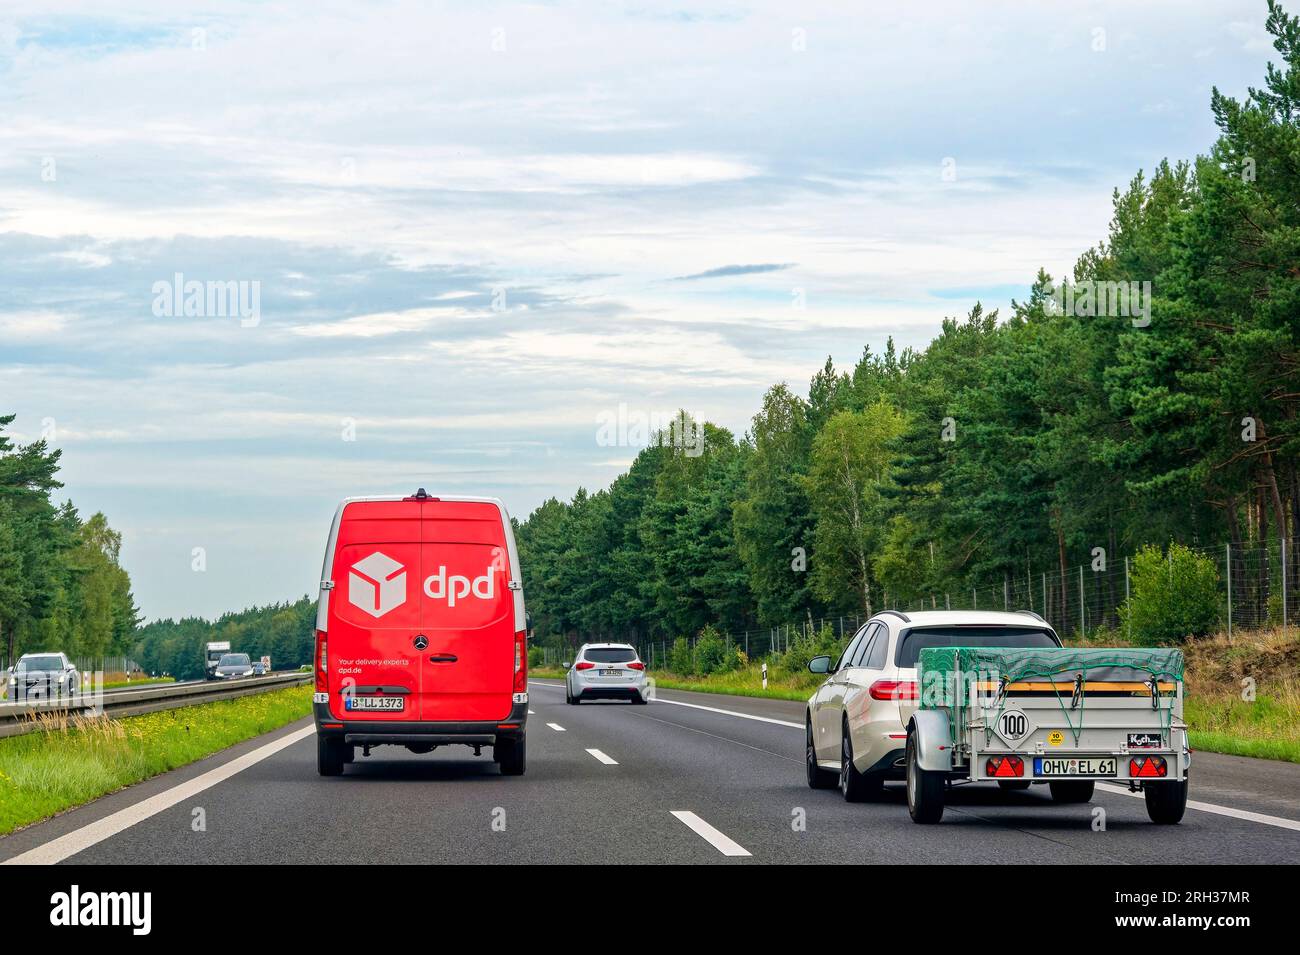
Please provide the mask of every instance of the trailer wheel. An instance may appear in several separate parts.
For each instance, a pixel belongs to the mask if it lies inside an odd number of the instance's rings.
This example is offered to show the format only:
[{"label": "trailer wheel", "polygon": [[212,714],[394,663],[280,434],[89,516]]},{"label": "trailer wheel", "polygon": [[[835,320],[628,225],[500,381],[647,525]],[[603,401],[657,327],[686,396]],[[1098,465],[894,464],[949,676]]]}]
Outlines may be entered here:
[{"label": "trailer wheel", "polygon": [[343,773],[345,757],[343,740],[335,737],[326,737],[317,735],[318,751],[318,775],[323,776],[338,776]]},{"label": "trailer wheel", "polygon": [[1070,781],[1049,782],[1049,788],[1055,802],[1065,804],[1089,803],[1093,797],[1095,786],[1094,781]]},{"label": "trailer wheel", "polygon": [[1143,787],[1148,815],[1154,824],[1172,825],[1180,822],[1185,812],[1188,792],[1188,783],[1186,779],[1179,781],[1157,782],[1144,782]]},{"label": "trailer wheel", "polygon": [[943,815],[945,792],[945,777],[943,773],[923,770],[918,765],[914,733],[909,732],[907,739],[905,760],[906,766],[906,786],[908,807],[912,820],[919,824],[937,823]]}]

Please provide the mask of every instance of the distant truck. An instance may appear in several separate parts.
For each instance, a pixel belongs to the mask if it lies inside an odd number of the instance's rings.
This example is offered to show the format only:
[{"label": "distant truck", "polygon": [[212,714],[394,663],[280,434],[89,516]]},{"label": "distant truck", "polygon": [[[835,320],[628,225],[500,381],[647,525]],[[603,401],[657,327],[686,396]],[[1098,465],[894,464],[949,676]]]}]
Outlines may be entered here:
[{"label": "distant truck", "polygon": [[205,679],[212,680],[217,678],[216,671],[222,656],[230,652],[231,646],[229,641],[206,642],[205,649]]}]

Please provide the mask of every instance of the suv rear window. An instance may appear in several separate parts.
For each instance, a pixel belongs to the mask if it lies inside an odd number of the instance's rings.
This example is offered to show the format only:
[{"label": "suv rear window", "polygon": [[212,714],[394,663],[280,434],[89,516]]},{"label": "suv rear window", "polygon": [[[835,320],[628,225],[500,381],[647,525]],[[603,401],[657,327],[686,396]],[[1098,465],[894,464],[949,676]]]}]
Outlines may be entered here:
[{"label": "suv rear window", "polygon": [[1008,648],[1057,648],[1061,644],[1048,631],[1018,627],[983,626],[913,628],[906,631],[900,640],[896,654],[896,665],[901,668],[916,668],[920,650],[925,648],[958,646]]},{"label": "suv rear window", "polygon": [[600,663],[621,663],[630,662],[636,659],[636,652],[631,648],[588,648],[584,653],[584,659],[589,662]]}]

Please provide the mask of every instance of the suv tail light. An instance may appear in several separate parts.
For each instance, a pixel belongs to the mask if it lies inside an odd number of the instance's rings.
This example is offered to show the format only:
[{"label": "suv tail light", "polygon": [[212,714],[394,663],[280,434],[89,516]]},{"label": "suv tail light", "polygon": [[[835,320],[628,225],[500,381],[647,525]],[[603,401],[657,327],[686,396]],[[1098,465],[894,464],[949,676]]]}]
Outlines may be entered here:
[{"label": "suv tail light", "polygon": [[590,662],[583,661],[575,664],[573,668],[580,671],[591,669],[595,666]]},{"label": "suv tail light", "polygon": [[986,762],[986,775],[993,777],[1004,778],[1022,777],[1024,772],[1023,760],[1017,756],[1000,756],[989,758]]},{"label": "suv tail light", "polygon": [[873,700],[918,700],[918,684],[913,681],[877,680],[870,686],[869,693]]},{"label": "suv tail light", "polygon": [[315,662],[315,690],[319,692],[328,692],[329,688],[328,681],[327,641],[325,632],[317,630],[316,635]]},{"label": "suv tail light", "polygon": [[635,670],[644,671],[645,669],[645,664],[640,661],[634,661],[630,663],[629,662],[628,667]]},{"label": "suv tail light", "polygon": [[514,692],[524,692],[527,688],[527,670],[526,631],[520,631],[515,634],[514,663]]}]

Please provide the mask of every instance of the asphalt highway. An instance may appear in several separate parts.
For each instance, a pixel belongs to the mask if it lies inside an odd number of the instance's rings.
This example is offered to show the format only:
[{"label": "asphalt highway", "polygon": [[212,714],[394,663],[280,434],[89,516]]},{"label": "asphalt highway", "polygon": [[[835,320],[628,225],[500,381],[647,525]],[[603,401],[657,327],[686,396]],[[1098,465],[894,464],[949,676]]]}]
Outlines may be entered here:
[{"label": "asphalt highway", "polygon": [[[1285,863],[1300,859],[1300,765],[1195,753],[1190,808],[1179,827],[1150,824],[1142,800],[1114,786],[1100,785],[1092,805],[1057,806],[1041,786],[1017,794],[986,786],[955,787],[942,824],[922,827],[910,822],[900,784],[890,784],[881,800],[846,804],[837,791],[812,791],[804,783],[802,703],[667,691],[647,707],[612,702],[566,706],[560,681],[531,682],[527,774],[502,778],[487,753],[477,759],[463,746],[419,756],[388,746],[350,766],[341,778],[318,777],[310,719],[294,724],[1,839],[0,860],[24,862],[122,863],[843,863],[1032,863],[1036,864]],[[1095,828],[1094,806],[1105,809],[1103,830]]]}]

